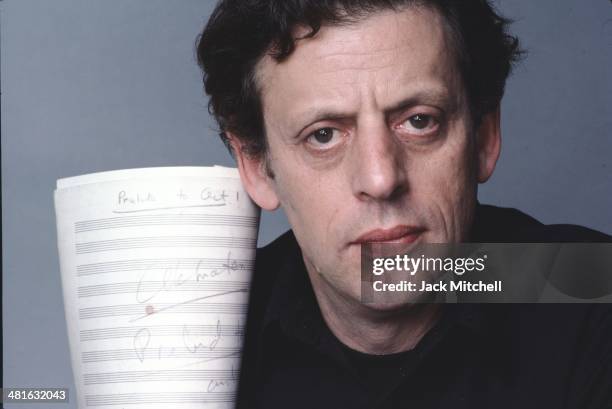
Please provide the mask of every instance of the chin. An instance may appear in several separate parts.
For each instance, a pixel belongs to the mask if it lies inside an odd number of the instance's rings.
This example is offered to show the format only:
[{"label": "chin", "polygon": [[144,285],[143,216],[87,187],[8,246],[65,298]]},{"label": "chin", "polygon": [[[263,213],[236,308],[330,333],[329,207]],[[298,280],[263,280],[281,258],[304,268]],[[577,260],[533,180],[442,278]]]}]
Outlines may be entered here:
[{"label": "chin", "polygon": [[408,299],[404,296],[405,299],[401,300],[394,299],[382,300],[376,300],[373,302],[363,302],[362,305],[372,312],[377,313],[388,315],[391,313],[395,313],[404,311],[419,307],[425,301],[424,297],[420,296],[415,296]]}]

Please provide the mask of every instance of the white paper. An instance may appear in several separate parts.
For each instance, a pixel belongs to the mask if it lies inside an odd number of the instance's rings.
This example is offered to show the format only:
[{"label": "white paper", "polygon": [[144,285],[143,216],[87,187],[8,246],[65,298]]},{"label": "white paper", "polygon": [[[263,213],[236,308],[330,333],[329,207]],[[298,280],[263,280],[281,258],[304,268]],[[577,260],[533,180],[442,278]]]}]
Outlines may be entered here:
[{"label": "white paper", "polygon": [[236,394],[249,285],[255,254],[259,212],[243,189],[236,169],[217,167],[184,167],[139,169],[105,172],[59,180],[55,194],[59,254],[72,364],[77,390],[78,408],[183,408],[187,409],[232,408]]}]

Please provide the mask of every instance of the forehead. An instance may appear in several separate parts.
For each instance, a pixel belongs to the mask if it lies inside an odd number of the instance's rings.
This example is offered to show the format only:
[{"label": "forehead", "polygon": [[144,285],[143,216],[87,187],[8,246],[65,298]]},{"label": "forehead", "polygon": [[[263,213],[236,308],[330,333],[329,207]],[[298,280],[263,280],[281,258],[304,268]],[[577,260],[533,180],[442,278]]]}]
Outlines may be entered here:
[{"label": "forehead", "polygon": [[[443,17],[434,9],[423,7],[408,7],[401,10],[384,10],[372,13],[348,25],[324,25],[315,36],[296,41],[296,50],[284,61],[279,63],[267,54],[259,63],[256,70],[256,80],[262,100],[266,125],[275,114],[282,113],[285,121],[300,122],[303,116],[314,109],[332,105],[338,110],[356,113],[366,104],[375,105],[383,109],[415,94],[442,95],[459,98],[458,78],[454,55]],[[296,38],[308,32],[305,28],[297,28]]]}]

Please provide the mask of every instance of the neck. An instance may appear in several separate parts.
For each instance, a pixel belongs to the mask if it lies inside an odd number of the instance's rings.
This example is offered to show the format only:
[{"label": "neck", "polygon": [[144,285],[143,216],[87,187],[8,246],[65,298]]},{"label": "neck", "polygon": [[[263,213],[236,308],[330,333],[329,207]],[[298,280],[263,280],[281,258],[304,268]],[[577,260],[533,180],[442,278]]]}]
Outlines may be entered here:
[{"label": "neck", "polygon": [[331,286],[319,274],[308,272],[323,318],[334,335],[343,343],[352,349],[366,353],[379,355],[396,353],[413,349],[439,319],[442,305],[438,304],[416,304],[397,306],[386,306],[378,307],[366,305],[350,296],[341,293]]}]

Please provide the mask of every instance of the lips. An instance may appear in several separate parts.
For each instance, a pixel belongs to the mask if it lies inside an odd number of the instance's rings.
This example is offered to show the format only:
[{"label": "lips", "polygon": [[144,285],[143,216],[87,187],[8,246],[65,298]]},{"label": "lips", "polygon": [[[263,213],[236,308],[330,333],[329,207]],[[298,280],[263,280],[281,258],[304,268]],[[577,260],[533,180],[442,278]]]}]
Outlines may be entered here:
[{"label": "lips", "polygon": [[411,243],[415,241],[425,229],[420,227],[401,225],[399,225],[389,229],[374,229],[363,234],[350,244],[359,244],[376,242],[393,243]]}]

